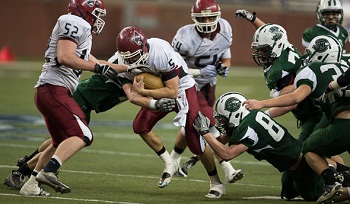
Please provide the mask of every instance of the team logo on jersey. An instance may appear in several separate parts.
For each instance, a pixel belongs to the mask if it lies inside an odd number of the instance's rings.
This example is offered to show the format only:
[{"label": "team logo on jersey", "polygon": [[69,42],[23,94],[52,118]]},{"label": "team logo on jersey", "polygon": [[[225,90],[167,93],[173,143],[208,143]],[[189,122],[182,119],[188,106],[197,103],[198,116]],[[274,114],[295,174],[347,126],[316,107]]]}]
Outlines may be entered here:
[{"label": "team logo on jersey", "polygon": [[232,98],[227,99],[225,103],[225,110],[230,112],[234,112],[238,110],[241,106],[241,101],[235,97],[230,97]]},{"label": "team logo on jersey", "polygon": [[142,45],[142,35],[140,33],[135,30],[134,33],[134,42],[138,45]]},{"label": "team logo on jersey", "polygon": [[283,31],[278,27],[276,26],[274,26],[270,28],[269,31],[271,34],[272,32],[272,40],[276,41],[281,39],[283,35]]},{"label": "team logo on jersey", "polygon": [[317,39],[312,47],[315,51],[316,52],[317,52],[321,53],[326,51],[330,48],[330,44],[328,40],[324,38],[319,38],[321,39]]}]

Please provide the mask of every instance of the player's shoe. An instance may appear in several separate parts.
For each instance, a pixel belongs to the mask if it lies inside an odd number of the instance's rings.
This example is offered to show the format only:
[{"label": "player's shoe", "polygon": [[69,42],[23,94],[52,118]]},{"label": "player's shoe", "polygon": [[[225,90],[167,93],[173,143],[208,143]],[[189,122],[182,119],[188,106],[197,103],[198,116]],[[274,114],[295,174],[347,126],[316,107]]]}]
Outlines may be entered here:
[{"label": "player's shoe", "polygon": [[222,184],[210,184],[210,190],[208,194],[206,195],[205,196],[205,197],[215,199],[217,199],[225,195],[226,195],[226,191],[224,185]]},{"label": "player's shoe", "polygon": [[172,164],[166,165],[164,166],[164,170],[160,179],[158,183],[158,187],[161,188],[162,188],[168,185],[171,181],[172,176],[177,172],[179,171],[179,167],[176,161],[172,159]]},{"label": "player's shoe", "polygon": [[236,181],[240,180],[244,177],[244,173],[243,170],[239,169],[236,170],[232,173],[226,175],[226,182],[229,183],[235,183]]},{"label": "player's shoe", "polygon": [[4,185],[8,185],[6,186],[10,187],[15,190],[19,190],[23,187],[24,183],[24,176],[19,172],[15,170],[12,170],[12,171],[6,178],[4,182]]},{"label": "player's shoe", "polygon": [[333,202],[333,198],[341,194],[342,194],[343,190],[342,188],[342,184],[338,182],[336,182],[332,185],[326,185],[325,188],[325,192],[320,196],[316,202],[316,204],[329,204]]},{"label": "player's shoe", "polygon": [[20,190],[20,194],[23,196],[40,196],[47,197],[51,194],[45,191],[37,185],[35,184],[29,184],[29,182],[26,182]]},{"label": "player's shoe", "polygon": [[69,187],[59,180],[56,174],[51,172],[48,172],[40,171],[36,177],[36,182],[37,180],[39,184],[44,184],[49,186],[55,190],[57,192],[61,192],[62,194],[71,192],[71,190]]},{"label": "player's shoe", "polygon": [[17,165],[16,166],[20,167],[27,162],[28,158],[28,156],[24,156],[23,158],[19,158],[17,161]]},{"label": "player's shoe", "polygon": [[[181,168],[181,171],[184,177],[187,177],[188,175],[188,170],[190,169],[197,163],[198,159],[194,156],[191,157],[184,162]],[[179,171],[180,173],[180,170]]]}]

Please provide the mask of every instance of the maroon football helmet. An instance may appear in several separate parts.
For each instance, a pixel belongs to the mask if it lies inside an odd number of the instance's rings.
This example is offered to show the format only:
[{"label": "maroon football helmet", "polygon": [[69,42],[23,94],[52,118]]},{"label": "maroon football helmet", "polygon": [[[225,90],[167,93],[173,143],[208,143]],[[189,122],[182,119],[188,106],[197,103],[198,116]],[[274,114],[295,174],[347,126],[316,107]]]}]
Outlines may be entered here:
[{"label": "maroon football helmet", "polygon": [[[192,8],[191,12],[192,12],[191,16],[193,21],[195,22],[196,27],[199,32],[206,33],[210,33],[215,31],[217,27],[217,24],[221,16],[221,12],[219,6],[215,0],[197,0]],[[214,18],[213,20],[209,22],[204,19],[207,18]]]},{"label": "maroon football helmet", "polygon": [[104,20],[101,19],[101,17],[106,15],[106,10],[104,6],[103,0],[69,0],[68,8],[68,12],[81,17],[89,23],[92,27],[92,32],[97,33],[95,34],[100,34],[105,24]]},{"label": "maroon football helmet", "polygon": [[145,35],[142,31],[142,30],[138,28],[133,26],[131,26],[124,28],[118,35],[116,41],[116,45],[119,52],[125,64],[145,64],[148,57],[148,46],[147,39]]}]

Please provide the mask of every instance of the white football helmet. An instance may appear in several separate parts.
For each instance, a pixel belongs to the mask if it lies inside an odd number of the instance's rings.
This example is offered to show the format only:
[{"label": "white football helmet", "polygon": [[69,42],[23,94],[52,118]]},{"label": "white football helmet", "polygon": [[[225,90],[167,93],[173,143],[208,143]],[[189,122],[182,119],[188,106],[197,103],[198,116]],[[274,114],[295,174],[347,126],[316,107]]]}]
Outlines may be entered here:
[{"label": "white football helmet", "polygon": [[308,56],[307,61],[308,63],[317,61],[322,62],[332,62],[336,63],[341,61],[342,51],[342,47],[340,43],[336,38],[332,36],[327,36],[321,35],[316,37],[315,37],[310,43],[306,49],[306,52]]},{"label": "white football helmet", "polygon": [[216,122],[215,127],[222,133],[226,133],[228,128],[234,128],[238,126],[239,126],[240,122],[245,116],[249,114],[249,112],[242,103],[247,100],[246,99],[241,93],[235,92],[227,92],[220,96],[217,100],[215,104],[214,115]]},{"label": "white football helmet", "polygon": [[290,47],[290,44],[287,37],[287,33],[285,29],[281,26],[276,24],[265,24],[257,29],[253,37],[253,41],[250,47],[255,50],[252,55],[254,60],[259,66],[263,66],[265,68],[270,66],[276,58],[277,58],[281,55],[282,51]]},{"label": "white football helmet", "polygon": [[[214,32],[217,28],[217,25],[219,20],[221,16],[221,13],[220,8],[216,1],[217,0],[197,0],[192,8],[191,13],[192,20],[195,22],[195,25],[198,31],[202,33],[210,33]],[[200,19],[211,17],[216,18],[211,22],[205,22]]]},{"label": "white football helmet", "polygon": [[[341,25],[343,20],[343,8],[341,2],[338,0],[320,0],[317,7],[316,11],[316,15],[320,23],[328,28],[333,30],[337,25]],[[335,17],[336,19],[336,23],[329,23],[330,18],[334,18]],[[332,12],[337,15],[326,15],[328,11],[328,13]]]}]

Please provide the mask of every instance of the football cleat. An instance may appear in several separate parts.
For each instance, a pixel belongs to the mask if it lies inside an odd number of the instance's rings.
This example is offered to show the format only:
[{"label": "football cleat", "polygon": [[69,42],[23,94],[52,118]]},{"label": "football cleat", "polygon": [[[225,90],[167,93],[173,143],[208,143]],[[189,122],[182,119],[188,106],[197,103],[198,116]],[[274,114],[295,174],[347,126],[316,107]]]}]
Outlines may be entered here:
[{"label": "football cleat", "polygon": [[38,196],[47,197],[51,194],[45,191],[37,185],[35,184],[29,184],[29,182],[26,182],[20,190],[20,194],[23,196]]},{"label": "football cleat", "polygon": [[28,156],[24,156],[23,158],[19,158],[17,161],[17,165],[16,166],[20,167],[27,162],[28,158]]},{"label": "football cleat", "polygon": [[36,177],[36,181],[40,184],[44,184],[49,186],[52,188],[57,192],[61,192],[62,194],[71,192],[71,190],[69,187],[59,180],[56,174],[51,172],[48,172],[40,171]]},{"label": "football cleat", "polygon": [[205,196],[205,197],[215,199],[217,199],[225,195],[226,195],[226,191],[224,185],[222,184],[210,184],[210,190],[208,194],[206,195]]},{"label": "football cleat", "polygon": [[227,183],[234,183],[239,180],[241,180],[244,176],[244,172],[240,169],[235,170],[232,174],[228,174],[226,175],[226,179]]},{"label": "football cleat", "polygon": [[[196,156],[193,156],[191,157],[185,161],[181,168],[181,171],[185,178],[186,176],[187,178],[188,173],[188,170],[192,168],[197,162],[198,160]],[[180,174],[180,171],[179,172]]]},{"label": "football cleat", "polygon": [[337,196],[342,194],[343,190],[342,188],[342,184],[338,182],[336,182],[332,185],[326,185],[325,188],[325,192],[320,196],[316,202],[316,204],[326,204],[333,203],[333,198]]},{"label": "football cleat", "polygon": [[6,178],[4,182],[4,185],[8,185],[6,186],[10,187],[15,190],[19,190],[23,187],[24,183],[24,176],[19,172],[15,170],[12,170],[12,171]]},{"label": "football cleat", "polygon": [[165,164],[163,173],[158,183],[158,187],[161,188],[163,188],[168,185],[171,181],[172,176],[177,172],[178,172],[179,168],[179,167],[176,161],[172,159],[172,164],[167,165]]}]

